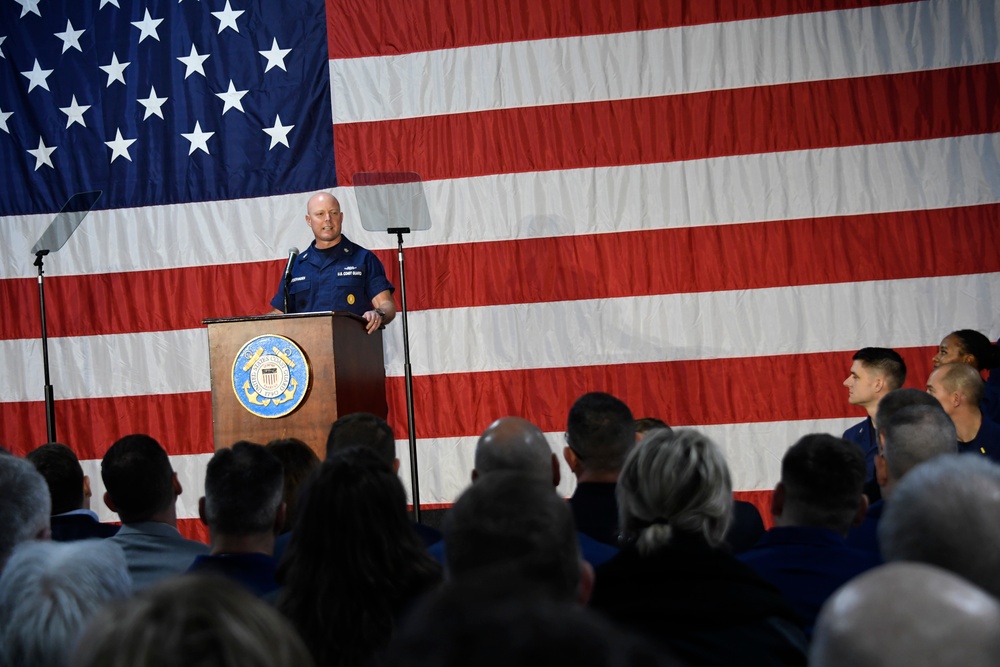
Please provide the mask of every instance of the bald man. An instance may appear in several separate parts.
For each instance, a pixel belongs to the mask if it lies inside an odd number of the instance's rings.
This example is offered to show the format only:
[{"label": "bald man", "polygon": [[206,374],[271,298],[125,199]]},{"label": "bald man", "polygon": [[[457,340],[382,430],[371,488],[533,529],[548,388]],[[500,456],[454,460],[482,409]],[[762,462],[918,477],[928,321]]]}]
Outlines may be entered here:
[{"label": "bald man", "polygon": [[1000,603],[985,592],[950,572],[920,563],[893,563],[875,569],[854,579],[841,588],[822,609],[811,648],[809,664],[813,667],[895,667],[904,665],[908,667],[992,667],[1000,663]]},{"label": "bald man", "polygon": [[[394,288],[387,278],[381,261],[371,252],[350,241],[342,232],[344,214],[338,199],[329,193],[319,192],[309,199],[305,219],[315,238],[310,247],[295,258],[288,281],[288,313],[333,311],[350,312],[365,318],[369,335],[392,320],[397,312],[392,295]],[[271,304],[274,314],[285,312],[285,283],[283,279]]]},{"label": "bald man", "polygon": [[927,391],[936,398],[955,425],[958,441],[958,448],[961,453],[970,452],[986,456],[995,461],[1000,461],[1000,426],[991,420],[980,408],[985,392],[985,385],[978,371],[970,365],[963,363],[948,363],[939,365],[930,375],[927,382]]}]

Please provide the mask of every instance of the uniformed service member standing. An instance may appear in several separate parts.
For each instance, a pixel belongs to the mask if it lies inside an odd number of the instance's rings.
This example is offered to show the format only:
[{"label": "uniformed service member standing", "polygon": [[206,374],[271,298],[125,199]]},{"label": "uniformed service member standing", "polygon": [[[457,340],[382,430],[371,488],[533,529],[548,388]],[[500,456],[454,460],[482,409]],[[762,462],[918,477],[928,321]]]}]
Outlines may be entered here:
[{"label": "uniformed service member standing", "polygon": [[[343,212],[337,198],[325,192],[314,194],[308,201],[306,220],[315,237],[309,248],[297,256],[292,267],[289,294],[289,312],[347,311],[366,318],[368,334],[394,319],[396,308],[392,295],[394,288],[387,278],[382,263],[374,254],[352,242],[342,234]],[[271,302],[273,313],[281,313],[284,305],[284,280]]]}]

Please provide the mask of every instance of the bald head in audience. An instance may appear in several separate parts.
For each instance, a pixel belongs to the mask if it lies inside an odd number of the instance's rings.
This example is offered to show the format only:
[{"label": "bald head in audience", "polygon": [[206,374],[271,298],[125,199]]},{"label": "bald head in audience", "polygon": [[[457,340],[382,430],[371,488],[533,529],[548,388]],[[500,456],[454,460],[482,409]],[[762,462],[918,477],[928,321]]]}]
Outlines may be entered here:
[{"label": "bald head in audience", "polygon": [[997,525],[1000,514],[1000,466],[974,453],[965,455],[940,457],[915,470],[900,483],[880,522],[878,534],[881,551],[887,561],[916,561],[931,564],[955,573],[1000,598],[1000,530]]},{"label": "bald head in audience", "polygon": [[472,480],[493,471],[502,470],[519,472],[544,481],[551,481],[555,487],[560,483],[560,471],[558,459],[539,428],[527,420],[517,417],[507,416],[494,421],[481,435],[476,446]]},{"label": "bald head in audience", "polygon": [[845,585],[823,606],[811,648],[809,664],[813,667],[948,667],[994,667],[1000,663],[1000,604],[985,592],[953,574],[928,565],[915,563],[893,563],[878,568],[856,578]]}]

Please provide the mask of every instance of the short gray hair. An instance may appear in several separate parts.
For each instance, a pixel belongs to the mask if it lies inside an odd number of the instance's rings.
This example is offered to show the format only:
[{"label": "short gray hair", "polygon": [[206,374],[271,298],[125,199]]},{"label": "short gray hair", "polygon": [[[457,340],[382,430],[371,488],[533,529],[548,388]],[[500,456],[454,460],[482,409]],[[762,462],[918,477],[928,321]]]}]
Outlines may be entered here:
[{"label": "short gray hair", "polygon": [[1000,598],[1000,533],[997,529],[997,518],[1000,514],[1000,466],[977,453],[960,455],[940,457],[916,469],[899,483],[878,524],[878,534],[881,553],[889,561],[916,561],[938,566],[961,576]]},{"label": "short gray hair", "polygon": [[914,467],[942,454],[957,453],[957,435],[954,424],[949,416],[938,406],[912,405],[903,408],[889,417],[881,427],[885,439],[883,455],[892,479],[898,481]]},{"label": "short gray hair", "polygon": [[1,456],[0,461],[0,573],[6,560],[17,545],[32,538],[49,527],[49,518],[51,511],[51,495],[46,481],[31,462],[14,456]]},{"label": "short gray hair", "polygon": [[618,482],[617,490],[622,538],[634,542],[643,555],[652,552],[668,543],[674,530],[701,535],[711,546],[721,546],[731,519],[733,499],[730,471],[720,450],[709,438],[692,429],[678,429],[671,432],[662,429],[649,432],[632,450],[624,463]]},{"label": "short gray hair", "polygon": [[126,598],[131,592],[132,586],[123,551],[117,544],[107,540],[84,540],[71,542],[34,541],[21,544],[14,551],[0,579],[0,663],[12,667],[62,667],[67,663],[70,653],[87,621],[109,600]]}]

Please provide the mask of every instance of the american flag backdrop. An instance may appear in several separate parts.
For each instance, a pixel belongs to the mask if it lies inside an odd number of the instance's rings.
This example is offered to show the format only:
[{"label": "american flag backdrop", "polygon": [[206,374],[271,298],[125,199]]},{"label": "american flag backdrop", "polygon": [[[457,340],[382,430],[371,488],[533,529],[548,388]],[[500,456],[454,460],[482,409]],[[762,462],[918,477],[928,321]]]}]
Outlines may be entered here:
[{"label": "american flag backdrop", "polygon": [[[360,171],[414,171],[422,177],[433,227],[407,236],[406,270],[421,500],[425,507],[448,506],[467,484],[476,436],[496,417],[515,413],[536,422],[560,451],[567,410],[580,393],[602,389],[625,399],[635,414],[702,428],[724,448],[738,490],[758,501],[774,486],[784,450],[806,432],[840,432],[863,417],[841,385],[857,347],[896,347],[910,366],[909,386],[923,387],[937,341],[956,328],[1000,333],[1000,0],[687,0],[51,0],[0,0],[0,442],[21,455],[46,440],[38,295],[31,248],[70,194],[101,189],[104,195],[64,248],[45,258],[48,334],[59,438],[77,450],[100,498],[99,458],[124,433],[148,432],[167,447],[185,490],[177,506],[185,533],[203,536],[194,518],[213,444],[207,337],[201,319],[266,312],[289,248],[312,240],[303,218],[308,192],[331,188],[345,206],[345,234],[379,255],[398,287],[395,237],[363,231],[351,178]],[[401,325],[397,319],[385,332],[389,411],[403,465],[408,466]],[[563,494],[572,492],[572,476],[564,469]]]}]

